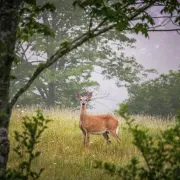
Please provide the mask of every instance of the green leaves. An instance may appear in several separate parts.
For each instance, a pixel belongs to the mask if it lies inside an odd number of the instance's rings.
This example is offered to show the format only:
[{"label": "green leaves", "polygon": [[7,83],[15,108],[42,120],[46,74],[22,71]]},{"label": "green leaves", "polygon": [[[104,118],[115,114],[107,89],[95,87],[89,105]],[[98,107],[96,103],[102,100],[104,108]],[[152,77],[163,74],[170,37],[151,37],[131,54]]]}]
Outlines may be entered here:
[{"label": "green leaves", "polygon": [[11,74],[9,78],[11,79],[9,80],[15,80],[16,78],[16,76],[12,75]]},{"label": "green leaves", "polygon": [[23,124],[23,129],[22,133],[15,131],[15,138],[17,142],[17,146],[14,149],[14,150],[18,156],[22,161],[18,166],[16,169],[7,169],[7,170],[4,176],[5,179],[12,180],[16,179],[21,180],[26,180],[31,179],[38,180],[41,175],[44,169],[45,168],[41,168],[38,172],[31,169],[32,167],[32,163],[36,158],[40,156],[41,152],[39,151],[35,151],[35,146],[41,141],[39,141],[42,135],[42,134],[47,127],[47,125],[51,120],[45,118],[40,110],[38,110],[36,116],[30,117],[27,116],[22,119],[24,119]]},{"label": "green leaves", "polygon": [[118,105],[120,106],[119,110],[115,112],[118,112],[119,115],[123,117],[125,117],[127,112],[128,112],[128,108],[127,104],[122,104]]},{"label": "green leaves", "polygon": [[103,62],[102,60],[98,62],[98,64],[102,69],[102,74],[108,79],[110,79],[114,77],[117,77],[117,83],[116,81],[117,86],[128,86],[133,83],[141,81],[142,76],[143,78],[146,73],[144,68],[141,64],[137,63],[135,58],[133,57],[128,57],[123,53],[113,54],[113,51],[111,57],[106,59]]},{"label": "green leaves", "polygon": [[129,27],[129,25],[128,21],[123,21],[125,22],[121,21],[123,22],[118,22],[116,26],[116,28],[118,31],[122,31],[128,27]]},{"label": "green leaves", "polygon": [[139,34],[137,33],[141,32],[145,37],[148,37],[148,27],[150,27],[146,24],[143,24],[137,23],[134,28],[135,33]]},{"label": "green leaves", "polygon": [[133,114],[154,115],[169,116],[175,115],[176,113],[177,108],[180,107],[180,97],[179,93],[180,85],[180,72],[178,71],[169,71],[169,73],[160,75],[158,78],[139,84],[135,84],[131,85],[128,89],[129,97],[126,101],[129,107],[129,111],[132,115]]},{"label": "green leaves", "polygon": [[[127,86],[132,83],[140,81],[141,78],[146,76],[146,70],[141,65],[137,63],[133,57],[129,58],[119,54],[117,56],[117,52],[123,49],[121,42],[127,43],[130,47],[133,41],[128,39],[124,34],[124,32],[142,33],[146,37],[148,37],[148,31],[157,23],[154,19],[151,9],[157,5],[162,5],[162,9],[166,6],[169,10],[161,12],[164,13],[172,11],[174,13],[178,7],[177,3],[172,5],[167,1],[147,1],[124,0],[120,1],[102,0],[76,0],[72,5],[81,7],[83,9],[71,9],[72,1],[53,1],[57,8],[55,12],[53,5],[49,3],[44,4],[43,0],[38,2],[41,6],[37,5],[33,0],[30,4],[29,0],[27,5],[21,9],[20,14],[22,17],[18,33],[23,40],[27,42],[31,40],[32,43],[27,52],[31,50],[41,56],[38,60],[46,57],[50,58],[54,52],[57,56],[59,51],[63,56],[62,61],[58,63],[58,67],[53,69],[52,71],[57,71],[48,74],[58,73],[61,78],[59,71],[64,73],[70,66],[74,68],[88,64],[90,61],[102,68],[102,74],[108,79],[115,77],[117,77],[117,85],[120,86],[124,85]],[[29,99],[33,99],[34,102],[40,99],[45,105],[48,97],[52,97],[49,92],[47,83],[51,80],[55,88],[59,86],[64,87],[70,81],[74,87],[75,83],[72,83],[72,76],[69,76],[65,82],[64,78],[60,81],[55,74],[51,79],[48,75],[48,80],[42,79],[32,88],[30,93],[28,93]],[[94,40],[86,38],[90,45],[84,45],[76,51],[69,53],[65,57],[61,50],[56,52],[57,49],[65,48],[68,51],[72,42],[77,42],[70,39],[77,37],[78,44],[88,32],[92,32],[92,36],[99,33],[99,31],[110,26],[123,34],[123,35],[112,30],[104,36]],[[115,53],[108,45],[110,40],[115,41],[119,40],[117,51]],[[56,38],[44,38],[44,35],[49,36],[47,35],[53,36],[53,32],[47,26],[51,26],[55,31]],[[62,88],[58,88],[56,96],[63,92]],[[77,83],[81,78],[80,73],[75,77]],[[86,79],[86,77],[90,78],[90,74],[86,75],[82,74],[83,78]],[[31,67],[35,67],[35,63],[30,62],[34,65]],[[71,74],[75,72],[73,68]],[[66,72],[64,77],[68,77]],[[34,35],[33,39],[29,39]],[[78,62],[78,66],[74,65]],[[24,81],[28,77],[24,77]],[[83,32],[85,35],[81,36]],[[57,83],[59,81],[64,83]]]},{"label": "green leaves", "polygon": [[54,34],[52,29],[48,26],[40,22],[39,17],[40,19],[39,15],[45,11],[49,12],[53,12],[55,11],[55,7],[54,4],[48,2],[41,6],[36,5],[36,1],[26,0],[27,5],[26,3],[20,10],[20,21],[17,33],[17,39],[24,41],[28,41],[30,37],[31,37],[36,34],[42,34],[45,36],[49,36],[54,37]]},{"label": "green leaves", "polygon": [[26,3],[32,5],[36,5],[36,0],[25,0]]},{"label": "green leaves", "polygon": [[159,136],[153,136],[149,134],[148,129],[144,129],[137,125],[134,125],[134,121],[127,113],[127,106],[122,104],[118,111],[121,116],[125,119],[129,129],[132,134],[134,139],[133,142],[138,149],[142,155],[143,162],[134,157],[131,160],[128,164],[124,166],[112,164],[111,163],[95,162],[95,168],[99,168],[103,169],[110,174],[118,176],[124,180],[131,180],[133,179],[138,180],[142,180],[147,179],[145,180],[160,179],[180,179],[180,173],[179,169],[180,165],[180,110],[177,116],[176,122],[174,126],[162,132],[161,131]]},{"label": "green leaves", "polygon": [[153,30],[159,27],[157,22],[153,18],[152,11],[149,15],[148,13],[148,9],[151,9],[156,7],[157,6],[161,6],[161,9],[158,16],[165,15],[169,16],[170,19],[173,15],[177,15],[177,17],[170,20],[174,23],[179,23],[179,19],[178,14],[180,13],[179,6],[180,8],[180,3],[176,0],[170,1],[168,0],[164,1],[160,0],[156,1],[136,1],[132,0],[122,1],[100,0],[96,1],[90,0],[77,0],[75,1],[74,2],[74,6],[78,6],[84,9],[89,15],[93,15],[93,17],[105,19],[110,22],[115,24],[116,25],[116,29],[121,32],[131,30],[136,33],[142,32],[142,34],[146,37],[148,37],[148,31],[151,30],[150,24],[154,29]]}]

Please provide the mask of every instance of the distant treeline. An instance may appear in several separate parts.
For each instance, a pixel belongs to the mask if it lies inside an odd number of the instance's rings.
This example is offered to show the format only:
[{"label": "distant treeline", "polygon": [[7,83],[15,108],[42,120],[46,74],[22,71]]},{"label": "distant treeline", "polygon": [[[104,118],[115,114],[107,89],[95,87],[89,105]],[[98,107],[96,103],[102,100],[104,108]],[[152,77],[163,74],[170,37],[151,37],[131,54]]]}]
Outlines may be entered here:
[{"label": "distant treeline", "polygon": [[180,106],[180,71],[169,71],[169,73],[167,74],[161,74],[158,78],[144,82],[140,84],[133,84],[129,89],[128,87],[129,98],[125,101],[127,104],[129,108],[129,112],[132,114],[151,115],[159,115],[163,116],[174,115],[176,114],[177,110]]}]

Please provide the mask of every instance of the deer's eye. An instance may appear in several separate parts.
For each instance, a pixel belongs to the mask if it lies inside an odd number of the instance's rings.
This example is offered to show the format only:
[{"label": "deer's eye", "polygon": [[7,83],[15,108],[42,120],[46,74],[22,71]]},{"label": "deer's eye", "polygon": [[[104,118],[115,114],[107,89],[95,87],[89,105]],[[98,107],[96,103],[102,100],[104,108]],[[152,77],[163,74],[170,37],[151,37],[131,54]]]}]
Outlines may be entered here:
[{"label": "deer's eye", "polygon": [[82,101],[82,98],[80,98],[80,101]]}]

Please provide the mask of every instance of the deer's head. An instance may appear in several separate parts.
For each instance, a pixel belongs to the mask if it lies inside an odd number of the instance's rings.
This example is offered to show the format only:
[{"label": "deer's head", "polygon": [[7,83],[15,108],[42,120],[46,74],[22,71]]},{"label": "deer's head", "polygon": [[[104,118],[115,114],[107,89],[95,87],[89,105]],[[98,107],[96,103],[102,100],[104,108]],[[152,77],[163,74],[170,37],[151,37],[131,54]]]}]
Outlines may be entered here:
[{"label": "deer's head", "polygon": [[78,93],[76,91],[75,95],[78,100],[80,100],[80,103],[81,107],[86,107],[87,102],[91,100],[92,96],[92,92],[89,92],[87,96],[82,96]]}]

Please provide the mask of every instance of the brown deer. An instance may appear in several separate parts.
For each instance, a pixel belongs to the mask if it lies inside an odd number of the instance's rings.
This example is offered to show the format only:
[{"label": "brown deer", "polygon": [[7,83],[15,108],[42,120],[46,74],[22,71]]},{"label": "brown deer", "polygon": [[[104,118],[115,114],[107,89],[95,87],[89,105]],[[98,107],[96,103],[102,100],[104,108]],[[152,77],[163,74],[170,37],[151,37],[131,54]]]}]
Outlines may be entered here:
[{"label": "brown deer", "polygon": [[88,93],[88,96],[80,96],[80,94],[75,92],[76,98],[80,100],[80,107],[81,105],[80,113],[80,117],[79,126],[83,133],[84,137],[84,144],[85,148],[89,148],[89,135],[92,134],[102,134],[105,139],[108,142],[106,143],[111,142],[109,137],[108,134],[110,134],[118,141],[116,142],[120,142],[120,139],[118,135],[118,121],[116,118],[109,114],[97,115],[88,115],[86,110],[86,106],[87,102],[91,100],[92,96],[92,92]]}]

